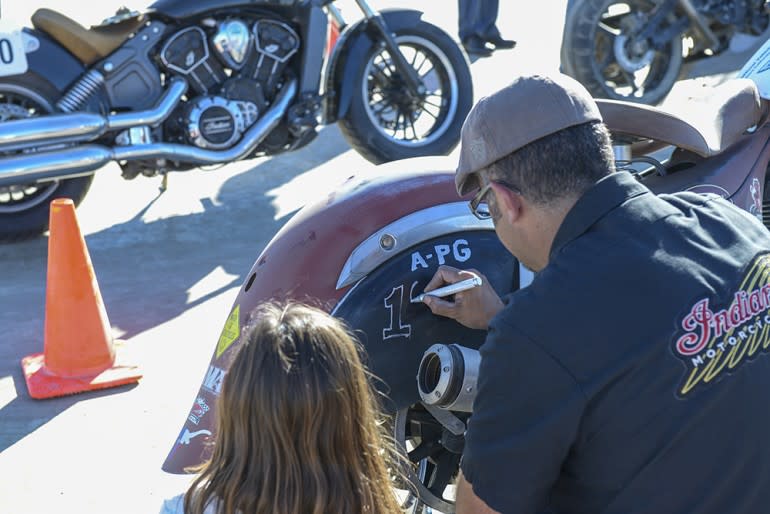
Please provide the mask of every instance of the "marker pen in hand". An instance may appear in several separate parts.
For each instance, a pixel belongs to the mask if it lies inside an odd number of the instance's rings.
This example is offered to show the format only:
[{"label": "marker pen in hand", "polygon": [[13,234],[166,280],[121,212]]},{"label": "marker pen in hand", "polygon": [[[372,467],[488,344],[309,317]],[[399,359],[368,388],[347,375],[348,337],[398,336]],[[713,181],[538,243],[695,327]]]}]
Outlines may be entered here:
[{"label": "marker pen in hand", "polygon": [[411,300],[411,303],[421,303],[426,296],[430,296],[443,297],[451,295],[483,285],[481,277],[475,276],[475,277],[457,282],[419,295]]}]

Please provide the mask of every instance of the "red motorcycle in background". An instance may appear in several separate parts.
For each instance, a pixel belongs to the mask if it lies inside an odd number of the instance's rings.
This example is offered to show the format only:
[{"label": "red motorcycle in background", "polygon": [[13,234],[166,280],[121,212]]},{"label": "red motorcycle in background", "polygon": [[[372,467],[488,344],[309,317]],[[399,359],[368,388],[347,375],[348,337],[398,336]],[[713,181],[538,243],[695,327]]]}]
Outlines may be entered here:
[{"label": "red motorcycle in background", "polygon": [[[213,411],[230,354],[239,346],[239,332],[251,311],[258,303],[278,297],[315,302],[349,323],[361,337],[372,372],[381,379],[376,385],[387,399],[386,409],[392,416],[392,433],[413,464],[409,477],[417,493],[410,506],[415,511],[425,505],[445,513],[454,512],[454,480],[457,476],[468,409],[453,409],[453,399],[464,380],[473,380],[473,363],[460,367],[421,365],[424,356],[436,351],[434,345],[461,345],[464,356],[481,346],[486,332],[464,328],[451,319],[434,316],[425,305],[409,301],[420,293],[441,264],[480,270],[500,295],[528,286],[533,276],[499,243],[490,220],[477,220],[454,189],[454,161],[443,157],[403,160],[360,172],[341,189],[304,208],[280,230],[256,260],[230,312],[189,415],[163,467],[168,472],[178,473],[206,458],[206,441],[213,436]],[[696,122],[656,108],[622,101],[598,100],[600,110],[612,133],[617,163],[656,192],[692,191],[720,194],[770,225],[768,202],[768,163],[770,159],[770,125],[766,124],[769,101],[770,42],[744,67],[743,77],[720,86],[711,100],[696,110],[709,114]],[[426,403],[420,391],[447,398]]]}]

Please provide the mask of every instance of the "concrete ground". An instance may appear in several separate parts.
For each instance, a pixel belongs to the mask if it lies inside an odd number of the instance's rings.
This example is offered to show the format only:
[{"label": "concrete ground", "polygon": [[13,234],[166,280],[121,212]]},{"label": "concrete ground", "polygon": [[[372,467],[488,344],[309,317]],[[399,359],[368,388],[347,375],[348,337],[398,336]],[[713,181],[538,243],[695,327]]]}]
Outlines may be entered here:
[{"label": "concrete ground", "polygon": [[[0,247],[0,385],[0,512],[17,514],[62,512],[95,513],[133,513],[158,512],[162,499],[182,491],[189,478],[163,473],[160,468],[179,430],[196,393],[225,320],[240,285],[258,253],[295,211],[368,164],[348,147],[335,126],[324,129],[316,141],[301,151],[271,159],[237,163],[214,170],[199,170],[171,175],[167,192],[159,194],[159,178],[124,181],[115,165],[102,169],[77,213],[115,336],[125,341],[126,359],[141,366],[145,377],[136,385],[44,401],[30,399],[18,362],[23,356],[42,351],[45,304],[47,237]],[[524,2],[501,2],[499,25],[504,35],[518,40],[518,47],[472,64],[477,97],[501,87],[513,75],[527,69],[557,70],[564,0],[542,0],[536,11]],[[37,7],[56,8],[88,25],[108,16],[124,1],[76,2],[61,0],[21,2],[3,2],[2,19],[23,24]],[[427,19],[456,34],[455,2],[373,1],[374,7],[411,6],[425,9]],[[712,75],[678,85],[671,101],[682,104],[725,77]],[[358,13],[352,1],[341,2],[344,15],[354,19]],[[729,62],[723,72],[736,68]]]}]

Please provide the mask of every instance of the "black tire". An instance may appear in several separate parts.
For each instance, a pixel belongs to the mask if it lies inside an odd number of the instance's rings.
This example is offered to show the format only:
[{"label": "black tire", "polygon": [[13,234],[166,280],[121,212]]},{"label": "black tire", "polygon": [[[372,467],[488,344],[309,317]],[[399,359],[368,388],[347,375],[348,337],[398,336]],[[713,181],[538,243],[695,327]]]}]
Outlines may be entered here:
[{"label": "black tire", "polygon": [[[77,206],[84,198],[93,180],[93,174],[84,176],[36,184],[21,184],[9,187],[0,187],[0,242],[10,242],[40,235],[48,229],[50,201],[55,198],[70,198]],[[32,72],[16,77],[6,77],[0,81],[0,122],[17,118],[13,113],[25,110],[32,116],[54,112],[56,101],[61,95],[47,80]]]},{"label": "black tire", "polygon": [[[388,113],[387,107],[375,114],[371,104],[376,96],[383,98],[374,105],[391,105],[396,101],[391,101],[404,87],[397,73],[381,73],[376,77],[370,73],[378,62],[387,66],[388,52],[375,44],[360,65],[356,78],[357,87],[346,115],[340,121],[341,131],[352,147],[373,163],[379,163],[419,156],[449,154],[459,142],[461,127],[473,103],[473,87],[468,60],[461,48],[445,31],[422,20],[416,26],[396,32],[395,36],[400,48],[409,62],[415,65],[426,81],[426,86],[431,93],[441,92],[439,107],[433,104],[435,96],[428,96],[417,106],[396,106],[397,118],[393,124],[397,129],[403,109],[409,109],[409,128],[404,116],[404,137],[398,137],[400,129],[389,134],[388,121],[383,119]],[[421,120],[427,120],[428,129],[422,130]],[[432,88],[434,77],[439,88]],[[381,87],[384,80],[390,87]],[[431,125],[430,117],[435,120]],[[418,135],[417,124],[420,128]]]},{"label": "black tire", "polygon": [[[683,49],[681,37],[675,37],[659,50],[645,47],[646,42],[631,51],[629,26],[643,23],[647,13],[656,6],[653,0],[585,0],[576,3],[568,10],[564,30],[561,56],[562,70],[582,83],[594,97],[630,101],[647,104],[657,104],[663,100],[682,75]],[[620,6],[619,12],[626,10],[627,14],[608,15],[609,6]],[[638,52],[634,56],[627,52]]]}]

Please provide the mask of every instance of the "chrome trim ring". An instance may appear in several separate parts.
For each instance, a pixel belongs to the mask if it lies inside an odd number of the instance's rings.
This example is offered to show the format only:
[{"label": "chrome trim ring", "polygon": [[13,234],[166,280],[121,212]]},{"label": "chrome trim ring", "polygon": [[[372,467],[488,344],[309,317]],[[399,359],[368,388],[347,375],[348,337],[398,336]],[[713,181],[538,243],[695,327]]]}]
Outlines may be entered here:
[{"label": "chrome trim ring", "polygon": [[[455,202],[430,207],[407,215],[383,227],[371,235],[354,249],[346,261],[338,278],[336,289],[340,289],[354,283],[363,278],[397,252],[439,236],[465,230],[494,230],[492,219],[478,220],[468,209],[467,202]],[[385,251],[380,243],[383,236],[390,236],[395,243]]]}]

